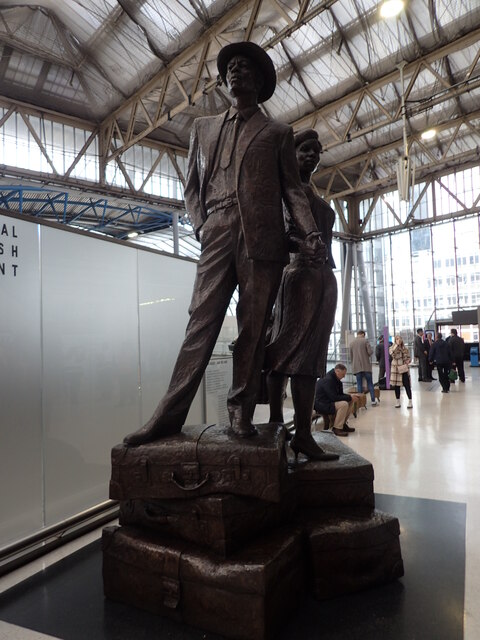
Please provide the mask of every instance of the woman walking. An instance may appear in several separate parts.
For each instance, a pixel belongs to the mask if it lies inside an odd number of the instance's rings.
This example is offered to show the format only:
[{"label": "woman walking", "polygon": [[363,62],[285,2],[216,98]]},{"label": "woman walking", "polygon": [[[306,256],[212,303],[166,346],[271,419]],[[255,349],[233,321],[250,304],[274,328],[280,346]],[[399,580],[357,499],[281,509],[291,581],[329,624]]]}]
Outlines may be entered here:
[{"label": "woman walking", "polygon": [[409,352],[405,345],[401,336],[396,334],[393,345],[389,348],[389,352],[392,357],[390,379],[390,386],[394,389],[396,400],[395,408],[401,407],[400,396],[400,391],[402,386],[404,387],[408,398],[407,408],[413,408],[409,369],[409,365],[411,360]]}]

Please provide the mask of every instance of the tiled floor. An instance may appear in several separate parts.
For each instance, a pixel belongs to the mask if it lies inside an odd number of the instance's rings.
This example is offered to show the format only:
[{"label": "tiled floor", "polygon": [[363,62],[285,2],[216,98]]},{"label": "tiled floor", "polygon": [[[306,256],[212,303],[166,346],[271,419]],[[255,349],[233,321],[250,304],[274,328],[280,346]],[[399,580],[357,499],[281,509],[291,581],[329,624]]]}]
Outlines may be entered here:
[{"label": "tiled floor", "polygon": [[467,503],[466,529],[465,640],[480,640],[480,374],[480,368],[472,368],[466,364],[466,383],[455,382],[448,394],[441,393],[438,381],[431,383],[416,383],[416,370],[412,374],[413,388],[413,409],[407,409],[405,391],[401,395],[402,406],[398,409],[394,407],[394,392],[382,391],[380,406],[360,411],[359,419],[350,421],[358,430],[347,439],[349,445],[373,463],[375,472],[375,491],[380,493]]},{"label": "tiled floor", "polygon": [[[350,423],[357,430],[343,441],[373,463],[375,471],[375,493],[465,503],[467,506],[466,529],[465,640],[480,640],[480,634],[480,485],[480,422],[479,418],[480,400],[480,369],[466,366],[467,384],[456,383],[449,394],[442,394],[438,383],[416,383],[416,371],[412,371],[413,387],[413,409],[406,409],[406,398],[402,394],[402,408],[394,408],[394,394],[390,391],[382,392],[380,406],[360,411],[357,419],[351,418]],[[46,556],[0,580],[0,591],[3,591],[68,554],[83,544],[87,544],[99,536],[95,533]],[[0,621],[0,640],[35,640],[51,637]],[[258,411],[259,421],[264,421],[265,407]]]}]

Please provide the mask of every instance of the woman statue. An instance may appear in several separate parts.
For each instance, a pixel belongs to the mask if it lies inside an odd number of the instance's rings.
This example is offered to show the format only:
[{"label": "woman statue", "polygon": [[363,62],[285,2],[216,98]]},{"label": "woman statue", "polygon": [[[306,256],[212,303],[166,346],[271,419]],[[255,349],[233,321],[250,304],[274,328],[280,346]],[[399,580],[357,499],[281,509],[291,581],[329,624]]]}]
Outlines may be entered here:
[{"label": "woman statue", "polygon": [[333,269],[335,265],[331,251],[332,233],[335,217],[334,211],[323,199],[319,197],[310,183],[310,178],[319,161],[321,148],[316,131],[309,129],[295,135],[296,155],[302,182],[319,232],[327,250],[327,258],[314,258],[304,250],[302,241],[296,234],[292,224],[289,234],[293,254],[290,264],[285,268],[275,306],[271,336],[266,351],[266,368],[269,372],[267,380],[270,408],[270,422],[283,423],[283,403],[286,384],[289,376],[295,414],[294,418],[295,434],[290,443],[296,458],[300,452],[310,459],[319,460],[338,459],[337,455],[324,452],[317,444],[311,434],[311,424],[316,382],[317,378],[324,375],[330,334],[334,322],[337,299],[337,284]]}]

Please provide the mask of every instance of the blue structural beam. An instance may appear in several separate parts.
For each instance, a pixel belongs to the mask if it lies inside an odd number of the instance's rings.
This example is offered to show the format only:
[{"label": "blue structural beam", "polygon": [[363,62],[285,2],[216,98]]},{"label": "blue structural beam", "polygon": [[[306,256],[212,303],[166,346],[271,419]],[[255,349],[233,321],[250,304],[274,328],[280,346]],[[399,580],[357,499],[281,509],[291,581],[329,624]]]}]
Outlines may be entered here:
[{"label": "blue structural beam", "polygon": [[0,206],[8,210],[37,217],[41,217],[68,225],[73,225],[92,231],[99,231],[123,239],[131,232],[145,233],[170,227],[172,223],[172,213],[151,206],[140,204],[122,203],[117,200],[101,197],[97,198],[65,191],[61,191],[40,187],[17,185],[0,185]]}]

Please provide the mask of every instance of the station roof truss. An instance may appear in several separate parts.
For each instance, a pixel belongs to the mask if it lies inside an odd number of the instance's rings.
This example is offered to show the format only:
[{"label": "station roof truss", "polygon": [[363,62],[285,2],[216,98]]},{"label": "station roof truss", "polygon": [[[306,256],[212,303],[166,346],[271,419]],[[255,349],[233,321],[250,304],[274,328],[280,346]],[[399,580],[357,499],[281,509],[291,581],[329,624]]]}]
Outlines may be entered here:
[{"label": "station roof truss", "polygon": [[[14,113],[22,113],[45,158],[50,153],[33,120],[46,117],[81,125],[90,132],[67,166],[60,169],[51,157],[42,175],[0,165],[6,180],[34,178],[65,189],[82,189],[140,200],[140,207],[164,209],[165,198],[146,190],[152,176],[164,166],[184,184],[189,135],[194,117],[220,113],[230,105],[228,94],[217,75],[216,58],[220,48],[231,42],[251,39],[270,53],[278,75],[275,95],[262,106],[267,115],[292,125],[296,131],[308,127],[317,129],[323,150],[320,165],[312,179],[320,192],[330,200],[370,198],[396,186],[397,161],[404,153],[404,115],[407,129],[408,153],[415,165],[417,181],[431,181],[441,174],[480,163],[480,3],[476,0],[406,0],[404,10],[395,18],[381,19],[378,0],[66,0],[60,3],[53,0],[8,0],[0,5],[0,129]],[[74,175],[83,156],[90,152],[98,156],[99,174],[95,189]],[[150,156],[142,178],[135,178],[130,159],[139,149],[148,147]],[[137,218],[129,213],[120,218],[123,224],[148,229],[152,221],[145,212]],[[122,179],[121,188],[107,183],[107,169],[114,165]],[[183,202],[170,198],[167,211],[182,210]],[[100,222],[91,209],[83,216],[84,224]],[[427,129],[436,128],[436,135],[426,142],[420,135]],[[105,216],[114,222],[120,214],[113,207]],[[38,205],[53,216],[52,207],[45,202]]]},{"label": "station roof truss", "polygon": [[[89,194],[83,191],[63,190],[56,188],[4,184],[0,183],[0,207],[9,213],[24,214],[37,218],[86,229],[92,232],[112,236],[118,239],[126,239],[129,233],[135,232],[148,234],[168,229],[172,226],[173,213],[136,202],[118,198],[101,196],[93,193]],[[181,224],[187,222],[186,217],[178,219]]]}]

